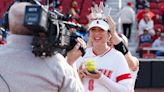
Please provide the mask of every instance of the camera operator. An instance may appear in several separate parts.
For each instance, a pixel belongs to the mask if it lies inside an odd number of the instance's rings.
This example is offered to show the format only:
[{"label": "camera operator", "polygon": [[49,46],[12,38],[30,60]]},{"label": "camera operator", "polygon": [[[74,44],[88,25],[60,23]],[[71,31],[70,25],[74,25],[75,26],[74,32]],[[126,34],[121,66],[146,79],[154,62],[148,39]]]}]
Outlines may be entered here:
[{"label": "camera operator", "polygon": [[[51,55],[44,57],[39,57],[41,56],[36,57],[35,52],[31,53],[33,48],[31,44],[32,42],[33,33],[23,26],[25,7],[26,5],[30,5],[32,4],[23,2],[21,3],[16,3],[12,5],[9,11],[9,27],[11,34],[8,36],[6,45],[0,47],[0,92],[83,92],[82,84],[81,83],[78,76],[77,77],[77,72],[73,66],[71,65],[74,63],[75,59],[82,55],[81,51],[79,50],[80,44],[78,43],[68,54],[68,63],[62,55],[56,52],[55,55]],[[35,44],[34,41],[33,44]]]}]

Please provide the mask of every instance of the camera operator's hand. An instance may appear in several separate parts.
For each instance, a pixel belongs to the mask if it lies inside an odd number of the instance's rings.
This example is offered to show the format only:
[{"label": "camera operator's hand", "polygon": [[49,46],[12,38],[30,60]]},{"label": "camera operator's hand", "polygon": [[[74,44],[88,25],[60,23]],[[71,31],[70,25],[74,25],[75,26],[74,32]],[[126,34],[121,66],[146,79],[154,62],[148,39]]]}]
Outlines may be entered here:
[{"label": "camera operator's hand", "polygon": [[67,61],[71,66],[76,60],[77,59],[82,55],[82,53],[79,49],[81,45],[79,44],[81,43],[77,43],[74,48],[67,53]]},{"label": "camera operator's hand", "polygon": [[86,43],[84,43],[84,41],[80,38],[78,38],[76,39],[77,43],[72,50],[70,50],[67,54],[67,61],[71,66],[81,55],[82,57],[82,53],[83,54],[79,48],[83,45],[85,44],[86,45]]}]

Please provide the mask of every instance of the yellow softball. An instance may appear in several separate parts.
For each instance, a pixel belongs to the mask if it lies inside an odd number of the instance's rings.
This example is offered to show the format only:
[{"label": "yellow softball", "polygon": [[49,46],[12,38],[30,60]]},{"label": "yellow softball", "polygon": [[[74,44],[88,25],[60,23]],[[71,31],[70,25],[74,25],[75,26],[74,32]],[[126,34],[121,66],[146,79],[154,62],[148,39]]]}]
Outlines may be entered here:
[{"label": "yellow softball", "polygon": [[92,59],[88,59],[87,61],[86,59],[85,65],[85,69],[89,72],[94,72],[96,68],[95,61]]}]

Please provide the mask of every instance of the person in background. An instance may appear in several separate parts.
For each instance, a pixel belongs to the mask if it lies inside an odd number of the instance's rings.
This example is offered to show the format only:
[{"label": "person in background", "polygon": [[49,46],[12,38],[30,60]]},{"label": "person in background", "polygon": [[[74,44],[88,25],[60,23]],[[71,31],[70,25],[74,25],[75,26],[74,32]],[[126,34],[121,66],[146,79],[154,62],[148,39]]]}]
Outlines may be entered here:
[{"label": "person in background", "polygon": [[144,18],[145,14],[147,14],[148,13],[150,17],[151,20],[155,15],[152,11],[151,11],[149,6],[147,6],[142,10],[137,12],[136,17],[138,24],[140,21],[140,20]]},{"label": "person in background", "polygon": [[136,8],[138,13],[139,11],[145,9],[146,6],[149,6],[149,2],[146,0],[136,0]]},{"label": "person in background", "polygon": [[[68,53],[68,57],[66,62],[66,60],[61,54],[55,51],[53,46],[46,42],[45,41],[44,37],[45,37],[44,33],[40,32],[39,32],[37,36],[32,32],[34,31],[29,30],[23,25],[25,8],[27,5],[31,5],[30,3],[24,2],[15,2],[11,7],[9,11],[9,29],[11,33],[8,37],[7,40],[8,44],[5,45],[0,47],[0,81],[1,79],[0,86],[0,92],[69,92],[83,92],[83,87],[81,83],[77,72],[73,64],[72,60],[75,61],[78,57],[82,55],[82,53],[79,49],[81,44],[78,42],[74,48],[69,52]],[[45,49],[45,48],[49,48],[43,52],[41,51]],[[39,42],[41,43],[39,44],[35,44]]]},{"label": "person in background", "polygon": [[61,5],[61,1],[59,0],[54,0],[52,1],[54,8],[60,7],[59,6]]},{"label": "person in background", "polygon": [[154,21],[154,24],[162,24],[162,16],[159,14],[155,14],[155,15],[152,20]]},{"label": "person in background", "polygon": [[146,28],[151,35],[154,35],[155,34],[154,29],[154,23],[152,19],[150,17],[149,13],[146,13],[144,16],[143,20],[142,18],[140,22],[139,21],[138,29],[139,27],[138,31],[139,29],[138,35],[144,34],[143,33],[144,29]]},{"label": "person in background", "polygon": [[153,41],[154,41],[160,37],[161,30],[162,29],[158,28],[156,29],[155,30],[155,35],[152,37]]},{"label": "person in background", "polygon": [[145,43],[152,43],[153,42],[152,35],[150,34],[148,29],[146,28],[145,27],[143,34],[142,33],[139,37],[139,45]]},{"label": "person in background", "polygon": [[163,49],[161,50],[157,50],[156,53],[157,56],[164,56],[164,49],[163,51],[164,43],[164,32],[161,32],[160,35],[160,37],[153,42],[152,47],[154,48]]},{"label": "person in background", "polygon": [[80,8],[76,0],[73,0],[71,4],[71,8],[73,8],[79,15],[80,11]]},{"label": "person in background", "polygon": [[79,23],[79,15],[75,10],[74,8],[71,8],[68,14],[68,15],[70,18],[68,21],[76,23]]},{"label": "person in background", "polygon": [[162,13],[161,17],[162,19],[162,23],[164,26],[164,6],[162,6],[161,5],[160,10]]},{"label": "person in background", "polygon": [[60,4],[57,8],[58,12],[63,13],[63,6],[61,5]]},{"label": "person in background", "polygon": [[149,44],[151,45],[153,41],[152,36],[149,32],[150,31],[146,28],[145,27],[143,34],[139,35],[139,40],[138,44],[137,51],[138,52],[140,57],[142,57],[143,51],[142,47],[144,46],[142,45]]},{"label": "person in background", "polygon": [[135,22],[135,15],[136,17],[135,12],[133,9],[133,5],[134,6],[132,2],[128,2],[127,5],[128,6],[125,6],[122,10],[117,13],[117,16],[121,18],[121,21],[124,35],[130,40],[132,26]]}]

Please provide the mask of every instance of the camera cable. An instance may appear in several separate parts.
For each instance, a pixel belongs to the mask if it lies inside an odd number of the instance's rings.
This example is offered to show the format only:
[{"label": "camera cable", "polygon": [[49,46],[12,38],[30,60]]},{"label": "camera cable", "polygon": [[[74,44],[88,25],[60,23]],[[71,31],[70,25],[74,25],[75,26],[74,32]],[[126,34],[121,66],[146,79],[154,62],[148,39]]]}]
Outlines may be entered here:
[{"label": "camera cable", "polygon": [[2,79],[2,80],[6,85],[8,89],[8,92],[11,92],[9,85],[3,76],[0,74],[0,79]]}]

